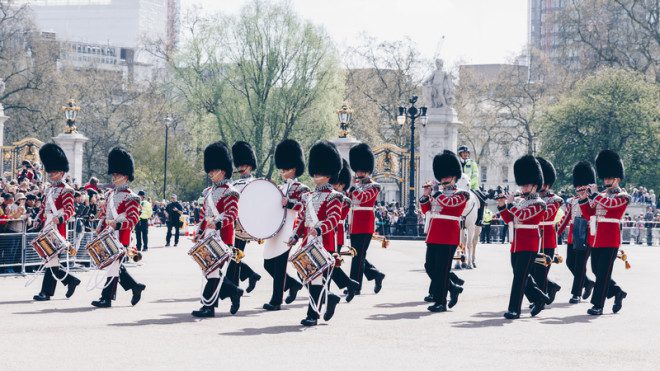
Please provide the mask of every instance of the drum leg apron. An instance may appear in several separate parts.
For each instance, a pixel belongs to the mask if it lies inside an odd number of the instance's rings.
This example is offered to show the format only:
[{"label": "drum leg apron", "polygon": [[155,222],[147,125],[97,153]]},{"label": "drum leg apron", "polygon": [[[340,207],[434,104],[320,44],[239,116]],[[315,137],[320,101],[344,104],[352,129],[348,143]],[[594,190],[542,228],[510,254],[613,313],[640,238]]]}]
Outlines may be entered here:
[{"label": "drum leg apron", "polygon": [[[206,300],[211,300],[216,291],[221,280],[221,276],[220,269],[216,269],[207,276],[207,280],[202,294]],[[217,299],[213,302],[213,306],[217,308],[220,300],[230,297],[236,293],[239,289],[237,285],[228,278],[230,277],[225,277],[220,288]]]}]

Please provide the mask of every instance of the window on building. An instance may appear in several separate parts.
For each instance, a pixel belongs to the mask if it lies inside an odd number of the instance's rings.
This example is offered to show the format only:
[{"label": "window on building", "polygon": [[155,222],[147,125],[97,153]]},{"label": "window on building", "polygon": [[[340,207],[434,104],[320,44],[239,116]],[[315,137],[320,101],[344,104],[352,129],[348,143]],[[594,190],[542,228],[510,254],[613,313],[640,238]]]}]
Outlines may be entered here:
[{"label": "window on building", "polygon": [[487,166],[483,165],[480,170],[481,183],[486,183],[487,181]]},{"label": "window on building", "polygon": [[509,181],[509,167],[507,166],[502,166],[502,182],[504,183],[508,183]]}]

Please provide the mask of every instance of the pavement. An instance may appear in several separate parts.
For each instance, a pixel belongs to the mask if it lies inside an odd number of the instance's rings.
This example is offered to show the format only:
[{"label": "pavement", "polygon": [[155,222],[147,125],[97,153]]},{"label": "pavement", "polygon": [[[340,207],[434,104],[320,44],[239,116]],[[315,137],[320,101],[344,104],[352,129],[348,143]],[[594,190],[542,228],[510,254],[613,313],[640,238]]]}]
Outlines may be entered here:
[{"label": "pavement", "polygon": [[[76,273],[84,282],[71,299],[64,299],[65,289],[59,285],[53,301],[33,302],[30,298],[39,291],[40,278],[26,289],[24,277],[0,277],[0,370],[23,370],[39,368],[77,370],[155,369],[170,370],[210,368],[245,370],[260,369],[394,369],[398,370],[423,369],[660,369],[660,330],[658,285],[660,248],[637,246],[626,248],[633,269],[625,270],[621,261],[616,262],[613,277],[629,293],[619,314],[611,313],[612,299],[606,303],[606,314],[599,317],[587,316],[588,303],[569,305],[571,275],[564,264],[553,266],[550,276],[563,286],[554,304],[533,319],[525,309],[521,320],[509,321],[501,317],[507,306],[512,275],[507,246],[495,244],[478,246],[477,269],[456,271],[467,283],[457,306],[445,313],[429,313],[423,300],[429,281],[423,269],[425,245],[422,241],[393,241],[387,250],[373,243],[369,251],[369,260],[387,275],[381,293],[373,294],[373,282],[365,282],[362,295],[347,304],[342,299],[332,320],[310,329],[298,325],[305,315],[307,300],[304,290],[295,302],[278,312],[265,312],[260,308],[270,297],[272,281],[263,268],[261,248],[253,243],[247,246],[245,261],[263,276],[253,293],[244,295],[240,311],[234,316],[229,314],[229,301],[222,301],[215,318],[201,320],[191,317],[190,312],[200,306],[198,300],[203,281],[200,270],[187,254],[191,241],[183,236],[179,247],[163,248],[164,230],[157,227],[150,232],[152,245],[141,266],[129,268],[135,279],[148,285],[141,302],[133,308],[130,304],[130,294],[120,289],[111,309],[96,309],[89,304],[100,296],[100,288],[88,292],[85,286],[96,278],[97,271]],[[558,249],[565,256],[564,246]]]}]

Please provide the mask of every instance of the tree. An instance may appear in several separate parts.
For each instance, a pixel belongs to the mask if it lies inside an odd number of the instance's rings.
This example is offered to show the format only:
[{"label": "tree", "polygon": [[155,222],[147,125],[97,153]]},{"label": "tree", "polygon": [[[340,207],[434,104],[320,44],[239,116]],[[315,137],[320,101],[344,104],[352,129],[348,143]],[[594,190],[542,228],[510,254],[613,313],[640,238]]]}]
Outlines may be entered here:
[{"label": "tree", "polygon": [[660,115],[660,89],[657,84],[647,82],[640,73],[618,69],[606,68],[580,81],[574,90],[561,98],[557,103],[550,105],[542,120],[542,139],[541,153],[553,161],[558,172],[558,185],[570,184],[572,165],[578,161],[586,159],[592,161],[601,149],[610,149],[617,151],[621,156],[626,166],[626,180],[633,184],[643,185],[652,188],[660,186],[658,158],[660,133],[659,123]]}]

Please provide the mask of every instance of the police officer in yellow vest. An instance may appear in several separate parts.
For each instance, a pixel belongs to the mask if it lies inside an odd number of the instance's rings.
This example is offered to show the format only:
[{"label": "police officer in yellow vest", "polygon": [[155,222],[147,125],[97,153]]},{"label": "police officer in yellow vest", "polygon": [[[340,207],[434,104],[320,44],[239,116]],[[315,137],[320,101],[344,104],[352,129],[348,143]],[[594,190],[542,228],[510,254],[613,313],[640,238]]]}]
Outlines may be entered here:
[{"label": "police officer in yellow vest", "polygon": [[485,208],[483,216],[483,220],[482,223],[483,227],[481,232],[480,241],[482,243],[490,243],[491,241],[490,232],[491,234],[491,227],[493,216],[493,214],[491,210],[487,208]]},{"label": "police officer in yellow vest", "polygon": [[465,145],[459,146],[457,151],[463,172],[465,174],[470,178],[470,187],[473,193],[477,195],[480,201],[480,206],[478,212],[476,224],[480,226],[482,220],[485,204],[486,206],[486,199],[485,194],[482,193],[479,188],[479,171],[478,164],[470,158],[470,149]]},{"label": "police officer in yellow vest", "polygon": [[135,227],[135,231],[138,251],[148,251],[148,235],[149,219],[151,219],[153,212],[152,206],[146,197],[146,193],[143,189],[137,193],[141,200],[140,205],[140,210],[139,221]]}]

